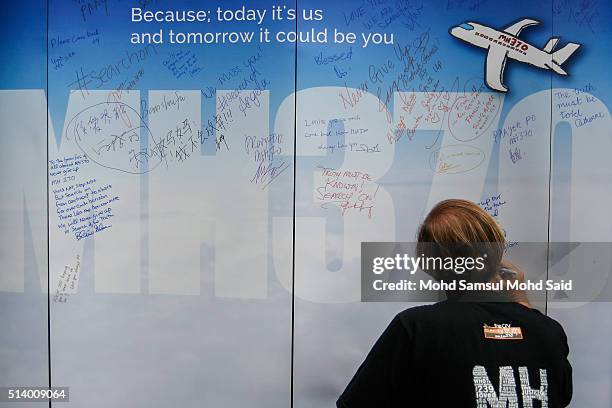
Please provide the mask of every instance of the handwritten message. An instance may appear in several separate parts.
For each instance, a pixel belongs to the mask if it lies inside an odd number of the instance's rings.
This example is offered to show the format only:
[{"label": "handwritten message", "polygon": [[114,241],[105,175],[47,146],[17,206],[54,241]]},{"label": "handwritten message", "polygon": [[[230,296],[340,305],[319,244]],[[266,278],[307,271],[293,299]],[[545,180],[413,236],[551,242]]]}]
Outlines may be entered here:
[{"label": "handwritten message", "polygon": [[336,207],[340,208],[343,216],[349,211],[361,213],[372,219],[375,202],[379,187],[373,180],[372,176],[366,172],[355,170],[347,170],[330,168],[319,166],[317,167],[322,170],[321,177],[315,188],[315,199],[323,209],[328,209],[332,207]]},{"label": "handwritten message", "polygon": [[502,197],[501,192],[500,194],[489,196],[479,201],[479,205],[493,217],[498,217],[500,209],[506,205],[506,201]]},{"label": "handwritten message", "polygon": [[430,167],[435,173],[452,174],[465,173],[478,167],[485,161],[485,153],[480,149],[474,146],[459,144],[457,145],[447,145],[433,151],[430,155]]},{"label": "handwritten message", "polygon": [[169,57],[163,61],[163,65],[170,70],[176,79],[180,79],[185,76],[193,77],[204,70],[201,64],[197,57],[192,51],[186,50],[181,50],[176,52],[171,53]]},{"label": "handwritten message", "polygon": [[[96,104],[81,111],[72,118],[66,129],[66,138],[72,141],[86,154],[88,158],[101,166],[128,173],[139,174],[152,170],[161,163],[161,157],[157,155],[146,156],[141,154],[140,140],[144,137],[149,139],[149,143],[157,146],[159,142],[154,138],[149,129],[135,109],[122,102],[104,102]],[[146,159],[147,166],[142,166]]]},{"label": "handwritten message", "polygon": [[66,303],[70,295],[74,293],[78,290],[78,283],[80,275],[81,263],[80,255],[77,254],[74,265],[66,265],[58,277],[58,281],[53,298],[53,301],[57,303]]},{"label": "handwritten message", "polygon": [[81,167],[90,163],[85,154],[49,160],[49,169],[52,199],[54,203],[58,219],[57,227],[65,234],[72,234],[78,241],[112,227],[112,219],[114,215],[111,203],[118,201],[119,197],[113,193],[111,184],[101,183],[95,178],[84,179],[78,175]]},{"label": "handwritten message", "polygon": [[506,141],[507,143],[509,156],[513,164],[514,164],[522,160],[526,157],[525,142],[534,137],[534,132],[533,126],[536,122],[537,116],[534,114],[530,114],[519,120],[504,124],[504,126],[493,131],[494,142]]},{"label": "handwritten message", "polygon": [[[107,88],[109,84],[129,72],[134,67],[141,69],[145,61],[157,56],[158,51],[155,44],[150,44],[145,46],[129,50],[122,53],[120,57],[116,57],[110,62],[105,62],[98,64],[92,69],[86,69],[82,66],[75,69],[76,79],[68,84],[68,88],[73,89],[78,88],[84,100],[89,93],[89,89],[96,89]],[[124,80],[119,86],[113,87],[115,89],[125,89],[130,81]],[[112,102],[118,102],[121,98],[115,98]]]},{"label": "handwritten message", "polygon": [[556,90],[553,93],[553,102],[560,119],[571,121],[577,127],[589,126],[592,123],[600,120],[605,117],[605,113],[597,109],[598,99],[594,96],[589,94],[595,89],[590,83],[583,87],[572,90]]},{"label": "handwritten message", "polygon": [[55,70],[59,70],[67,65],[68,61],[77,55],[77,51],[76,48],[81,45],[88,46],[101,46],[100,37],[98,29],[94,29],[76,32],[72,34],[57,35],[49,39],[49,56],[50,66]]},{"label": "handwritten message", "polygon": [[261,137],[249,135],[245,135],[244,145],[245,151],[248,157],[258,165],[256,170],[250,181],[254,184],[259,184],[264,189],[277,177],[290,167],[292,164],[278,157],[282,154],[283,134],[271,133],[266,137]]}]

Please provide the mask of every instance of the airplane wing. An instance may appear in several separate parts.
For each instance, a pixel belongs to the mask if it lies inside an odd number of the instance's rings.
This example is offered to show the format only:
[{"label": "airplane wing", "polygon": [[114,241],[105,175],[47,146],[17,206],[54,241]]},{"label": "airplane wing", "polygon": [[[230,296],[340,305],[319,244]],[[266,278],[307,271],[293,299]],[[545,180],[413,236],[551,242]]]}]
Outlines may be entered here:
[{"label": "airplane wing", "polygon": [[485,80],[489,88],[502,92],[507,92],[508,88],[503,83],[503,78],[504,70],[507,59],[507,50],[501,47],[490,47],[487,54],[485,70]]},{"label": "airplane wing", "polygon": [[539,24],[539,21],[531,19],[523,19],[503,29],[503,31],[514,36],[518,36],[523,29],[530,26]]}]

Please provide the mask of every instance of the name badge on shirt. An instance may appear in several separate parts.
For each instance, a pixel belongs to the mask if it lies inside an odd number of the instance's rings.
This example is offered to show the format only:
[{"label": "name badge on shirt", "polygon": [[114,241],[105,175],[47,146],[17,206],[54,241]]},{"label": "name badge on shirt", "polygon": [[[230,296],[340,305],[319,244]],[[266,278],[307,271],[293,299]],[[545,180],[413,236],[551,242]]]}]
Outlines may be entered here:
[{"label": "name badge on shirt", "polygon": [[484,332],[484,336],[486,339],[503,340],[522,340],[523,338],[521,327],[513,327],[507,324],[499,325],[489,326],[485,324],[483,327]]}]

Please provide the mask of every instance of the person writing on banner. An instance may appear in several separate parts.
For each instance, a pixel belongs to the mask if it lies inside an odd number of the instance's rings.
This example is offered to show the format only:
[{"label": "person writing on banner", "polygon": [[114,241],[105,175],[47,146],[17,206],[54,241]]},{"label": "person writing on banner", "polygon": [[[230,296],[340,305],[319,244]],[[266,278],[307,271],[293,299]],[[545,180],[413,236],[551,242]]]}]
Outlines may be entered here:
[{"label": "person writing on banner", "polygon": [[[532,308],[524,291],[504,290],[493,293],[489,291],[463,291],[447,292],[447,300],[433,304],[409,308],[397,314],[375,344],[337,401],[337,408],[383,407],[566,407],[572,399],[572,368],[568,360],[569,349],[566,335],[560,323]],[[476,256],[486,252],[486,267],[479,271],[473,270],[460,276],[472,282],[496,282],[502,280],[524,280],[524,274],[504,257],[505,240],[503,230],[487,212],[471,201],[452,199],[439,202],[427,215],[418,232],[417,253],[429,256]],[[442,269],[423,270],[435,279],[449,281],[458,278],[455,272]]]}]

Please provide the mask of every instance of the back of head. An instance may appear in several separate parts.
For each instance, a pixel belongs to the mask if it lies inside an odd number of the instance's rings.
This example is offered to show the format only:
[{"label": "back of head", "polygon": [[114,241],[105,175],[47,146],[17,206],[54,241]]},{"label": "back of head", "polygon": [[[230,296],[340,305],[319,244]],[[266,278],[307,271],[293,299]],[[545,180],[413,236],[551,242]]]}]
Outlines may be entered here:
[{"label": "back of head", "polygon": [[439,202],[429,213],[420,227],[418,235],[417,253],[431,258],[451,258],[455,261],[480,258],[485,267],[468,269],[458,273],[456,269],[452,270],[441,268],[434,263],[434,267],[425,268],[425,272],[440,280],[464,279],[471,282],[488,282],[494,279],[501,266],[505,244],[504,232],[492,217],[485,211],[477,205],[469,201],[461,199],[451,199]]}]

